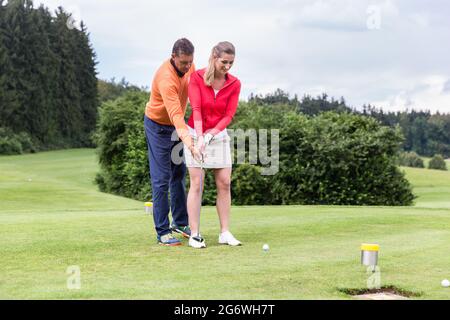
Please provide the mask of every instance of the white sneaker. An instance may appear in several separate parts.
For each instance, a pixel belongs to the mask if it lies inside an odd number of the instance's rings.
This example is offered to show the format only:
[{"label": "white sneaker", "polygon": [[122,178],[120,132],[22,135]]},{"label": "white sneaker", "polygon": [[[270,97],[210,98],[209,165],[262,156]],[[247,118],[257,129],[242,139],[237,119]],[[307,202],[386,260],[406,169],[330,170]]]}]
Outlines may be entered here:
[{"label": "white sneaker", "polygon": [[206,248],[206,244],[203,238],[202,239],[200,235],[199,237],[204,241],[198,241],[197,237],[195,237],[195,238],[191,236],[189,239],[189,241],[188,245],[193,248],[198,249]]},{"label": "white sneaker", "polygon": [[220,234],[219,237],[219,244],[224,244],[232,246],[240,246],[241,244],[241,242],[236,239],[229,231],[227,231],[225,232]]}]

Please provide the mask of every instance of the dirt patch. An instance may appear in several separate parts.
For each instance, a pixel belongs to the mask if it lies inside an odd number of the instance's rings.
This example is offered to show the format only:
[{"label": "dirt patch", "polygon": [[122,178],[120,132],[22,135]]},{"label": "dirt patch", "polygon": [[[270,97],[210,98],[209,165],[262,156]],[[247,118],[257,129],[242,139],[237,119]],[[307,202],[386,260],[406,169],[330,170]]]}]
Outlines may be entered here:
[{"label": "dirt patch", "polygon": [[377,293],[373,294],[368,294],[352,296],[356,299],[359,300],[409,300],[409,298],[402,296],[389,293]]},{"label": "dirt patch", "polygon": [[414,292],[408,291],[398,288],[394,286],[386,286],[379,289],[337,289],[341,292],[354,297],[354,298],[362,300],[409,300],[407,299],[421,296],[421,293]]}]

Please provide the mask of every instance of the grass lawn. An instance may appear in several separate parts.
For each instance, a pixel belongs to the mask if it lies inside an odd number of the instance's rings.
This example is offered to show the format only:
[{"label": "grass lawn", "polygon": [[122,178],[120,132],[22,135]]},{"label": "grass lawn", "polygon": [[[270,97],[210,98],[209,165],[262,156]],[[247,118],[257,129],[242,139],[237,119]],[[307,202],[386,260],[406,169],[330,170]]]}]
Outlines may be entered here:
[{"label": "grass lawn", "polygon": [[[218,221],[214,207],[203,208],[202,230],[209,246],[207,250],[196,251],[188,247],[167,248],[156,245],[152,217],[144,213],[143,203],[98,192],[93,179],[98,168],[95,151],[87,149],[80,149],[19,156],[0,156],[0,299],[352,299],[339,290],[365,288],[367,281],[366,269],[360,265],[360,244],[364,242],[380,243],[380,263],[382,286],[391,286],[421,294],[417,299],[450,299],[450,290],[440,287],[441,280],[450,276],[450,172],[404,168],[419,197],[414,207],[349,207],[315,206],[233,207],[232,230],[245,245],[237,248],[225,247],[217,245]],[[67,268],[74,265],[81,268],[81,290],[67,289]],[[267,254],[261,248],[266,243],[271,246]]]}]

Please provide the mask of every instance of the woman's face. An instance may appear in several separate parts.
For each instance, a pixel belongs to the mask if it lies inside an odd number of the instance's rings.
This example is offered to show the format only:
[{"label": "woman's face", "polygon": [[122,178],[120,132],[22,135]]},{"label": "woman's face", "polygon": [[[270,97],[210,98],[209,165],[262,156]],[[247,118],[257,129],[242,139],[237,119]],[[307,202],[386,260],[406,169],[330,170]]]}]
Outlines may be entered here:
[{"label": "woman's face", "polygon": [[222,75],[226,75],[230,70],[233,65],[235,57],[234,55],[223,53],[220,57],[216,59],[215,66],[215,70]]}]

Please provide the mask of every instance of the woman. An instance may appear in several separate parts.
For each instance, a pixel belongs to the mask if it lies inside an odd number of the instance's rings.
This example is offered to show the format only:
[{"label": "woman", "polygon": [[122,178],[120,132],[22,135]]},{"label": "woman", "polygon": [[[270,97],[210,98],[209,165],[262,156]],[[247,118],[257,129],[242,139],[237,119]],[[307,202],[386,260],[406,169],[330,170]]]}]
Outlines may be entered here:
[{"label": "woman", "polygon": [[229,231],[229,226],[231,203],[231,180],[232,164],[230,146],[230,138],[226,129],[233,119],[237,109],[241,87],[240,81],[229,73],[235,58],[235,48],[230,42],[221,42],[213,48],[207,68],[194,72],[191,76],[189,87],[189,98],[193,111],[188,125],[195,142],[204,155],[203,164],[195,160],[189,152],[185,152],[186,158],[186,164],[189,170],[190,178],[190,188],[188,196],[188,210],[191,233],[189,245],[195,248],[206,248],[205,240],[199,235],[199,224],[201,201],[203,187],[199,184],[204,181],[204,171],[200,168],[213,169],[217,190],[216,206],[220,221],[221,231],[219,238],[219,243],[234,246],[242,245]]}]

